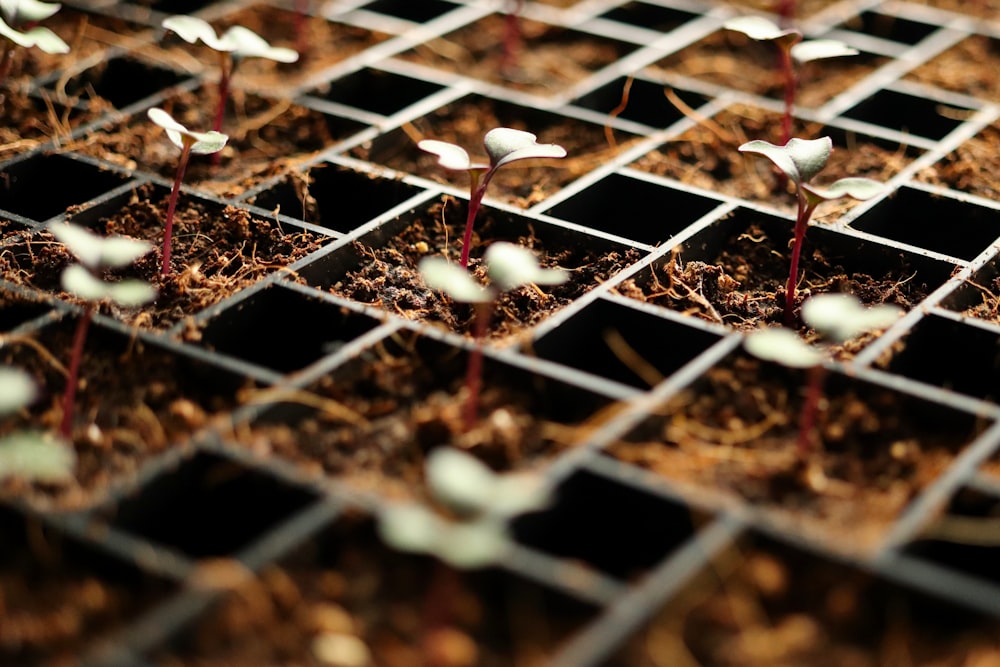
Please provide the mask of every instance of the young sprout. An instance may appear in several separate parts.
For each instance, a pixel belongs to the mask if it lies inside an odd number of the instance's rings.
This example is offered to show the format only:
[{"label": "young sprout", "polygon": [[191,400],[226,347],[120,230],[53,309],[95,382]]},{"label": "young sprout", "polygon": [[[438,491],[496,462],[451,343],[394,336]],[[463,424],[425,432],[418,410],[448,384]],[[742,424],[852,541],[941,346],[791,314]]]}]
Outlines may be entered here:
[{"label": "young sprout", "polygon": [[507,0],[506,5],[504,34],[503,39],[503,50],[501,62],[501,73],[507,76],[513,71],[517,62],[517,58],[521,43],[520,16],[524,6],[524,0]]},{"label": "young sprout", "polygon": [[299,54],[294,50],[282,47],[274,47],[261,37],[247,28],[240,26],[232,26],[220,37],[206,21],[196,17],[176,15],[162,20],[162,27],[175,33],[182,39],[191,44],[201,41],[207,46],[218,53],[220,63],[219,100],[211,130],[221,131],[232,76],[240,62],[246,57],[258,57],[282,63],[291,63],[298,60]]},{"label": "young sprout", "polygon": [[[56,483],[72,475],[75,464],[75,452],[64,442],[48,434],[30,431],[18,431],[0,438],[0,482],[11,476],[44,483]],[[37,388],[29,375],[20,370],[3,366],[0,370],[0,416],[6,416],[28,406],[37,396]]]},{"label": "young sprout", "polygon": [[802,64],[810,61],[829,58],[856,55],[860,52],[836,40],[817,40],[803,41],[802,33],[793,29],[783,29],[766,18],[754,16],[746,16],[727,21],[723,27],[729,30],[739,32],[756,41],[769,41],[774,43],[779,53],[779,61],[784,82],[784,102],[785,106],[782,124],[782,145],[792,138],[792,118],[798,82],[794,64]]},{"label": "young sprout", "polygon": [[166,214],[161,274],[166,275],[170,274],[170,265],[173,219],[182,180],[191,154],[216,154],[224,148],[228,139],[226,135],[216,131],[202,132],[191,131],[176,121],[163,109],[153,108],[148,110],[147,115],[155,124],[166,130],[169,140],[182,151],[175,176]]},{"label": "young sprout", "polygon": [[422,140],[417,144],[420,149],[438,156],[438,164],[445,169],[468,172],[470,179],[470,196],[460,264],[464,268],[468,266],[473,226],[489,182],[500,167],[515,161],[534,158],[561,158],[567,156],[564,148],[554,144],[537,144],[535,134],[508,128],[494,128],[484,136],[484,146],[489,158],[489,164],[473,163],[465,149],[451,143],[435,140]]},{"label": "young sprout", "polygon": [[885,190],[883,185],[871,179],[856,177],[842,178],[825,187],[816,186],[810,182],[825,166],[832,150],[832,141],[828,136],[813,140],[791,139],[783,146],[777,146],[761,140],[751,141],[740,146],[738,151],[762,156],[770,160],[795,186],[797,199],[797,212],[789,274],[785,291],[784,324],[790,328],[794,320],[794,310],[799,262],[805,234],[810,220],[817,206],[822,202],[845,198],[864,200],[877,196]]},{"label": "young sprout", "polygon": [[[765,328],[752,331],[744,340],[744,348],[753,355],[763,360],[776,362],[788,367],[807,370],[808,378],[805,399],[800,413],[797,452],[800,459],[804,460],[811,448],[810,443],[823,393],[823,386],[827,372],[823,364],[830,351],[807,344],[795,331],[783,328]],[[844,343],[863,333],[888,327],[900,317],[902,310],[895,306],[884,304],[866,308],[855,296],[847,294],[822,294],[809,298],[802,306],[802,316],[806,323],[826,338],[836,343]]]},{"label": "young sprout", "polygon": [[122,237],[100,237],[81,227],[66,223],[53,225],[48,229],[56,239],[63,243],[79,262],[66,268],[62,275],[62,286],[68,292],[87,302],[84,312],[78,322],[74,338],[63,401],[63,414],[59,434],[65,439],[70,439],[76,392],[79,381],[79,367],[90,322],[97,305],[103,301],[109,301],[123,307],[137,307],[153,301],[157,291],[148,283],[133,279],[110,282],[104,280],[102,274],[105,269],[124,268],[152,250],[152,245],[146,242]]},{"label": "young sprout", "polygon": [[69,52],[70,48],[64,41],[48,28],[38,27],[36,23],[52,16],[61,8],[61,4],[41,2],[37,0],[0,0],[0,35],[6,38],[0,58],[0,84],[5,79],[13,63],[15,45],[24,48],[36,47],[49,54],[64,54]]},{"label": "young sprout", "polygon": [[488,288],[480,285],[466,269],[453,264],[443,257],[426,257],[419,262],[419,269],[426,284],[431,288],[446,293],[455,301],[473,305],[475,310],[475,321],[473,333],[475,346],[469,357],[465,382],[467,393],[464,414],[465,430],[471,430],[477,419],[479,395],[482,381],[483,343],[496,301],[502,293],[523,285],[534,284],[555,285],[568,280],[568,274],[560,269],[548,269],[540,267],[534,255],[528,250],[514,244],[503,242],[495,242],[489,247],[483,258],[491,284]]}]

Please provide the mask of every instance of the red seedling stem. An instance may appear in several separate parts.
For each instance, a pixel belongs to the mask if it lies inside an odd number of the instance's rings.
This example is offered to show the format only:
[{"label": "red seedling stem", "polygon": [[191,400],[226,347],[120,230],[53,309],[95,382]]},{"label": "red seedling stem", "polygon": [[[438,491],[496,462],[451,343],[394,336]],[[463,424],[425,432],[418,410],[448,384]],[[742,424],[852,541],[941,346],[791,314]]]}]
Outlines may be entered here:
[{"label": "red seedling stem", "polygon": [[[217,132],[221,132],[226,107],[229,95],[230,83],[231,78],[235,65],[230,55],[226,53],[221,53],[221,73],[218,86],[219,94],[219,98],[213,123],[212,130]],[[212,155],[212,165],[217,166],[221,160],[221,150]]]},{"label": "red seedling stem", "polygon": [[474,304],[474,329],[473,333],[475,346],[469,354],[465,382],[467,394],[463,412],[463,425],[466,432],[470,431],[475,425],[478,419],[479,401],[482,382],[483,356],[483,344],[492,315],[494,306],[493,301]]},{"label": "red seedling stem", "polygon": [[481,176],[479,170],[470,170],[470,199],[468,207],[467,219],[463,237],[463,243],[460,264],[461,268],[468,268],[474,224],[489,182],[495,170],[491,169]]},{"label": "red seedling stem", "polygon": [[505,27],[503,39],[503,51],[501,63],[501,74],[507,75],[512,72],[516,64],[521,41],[520,20],[520,15],[523,8],[524,0],[509,0],[508,4],[510,8],[505,15]]},{"label": "red seedling stem", "polygon": [[794,22],[796,13],[796,0],[778,0],[777,5],[777,13],[781,16],[783,24],[788,25]]},{"label": "red seedling stem", "polygon": [[66,385],[63,398],[63,412],[59,432],[60,436],[66,440],[70,440],[73,420],[76,393],[79,380],[79,370],[82,354],[93,311],[92,307],[88,307],[78,321],[74,337]]},{"label": "red seedling stem", "polygon": [[796,95],[797,79],[791,52],[791,45],[779,47],[780,57],[780,64],[784,79],[784,114],[782,120],[782,145],[786,145],[792,137],[792,119]]},{"label": "red seedling stem", "polygon": [[808,223],[815,209],[815,204],[810,205],[801,191],[798,198],[798,210],[794,233],[794,238],[790,263],[789,275],[786,287],[784,317],[784,325],[789,328],[794,328],[794,310],[799,262],[805,235],[808,227]]},{"label": "red seedling stem", "polygon": [[308,35],[306,34],[307,14],[309,7],[309,0],[294,0],[294,9],[295,13],[294,26],[296,49],[299,53],[305,55],[308,49]]},{"label": "red seedling stem", "polygon": [[165,223],[164,242],[163,248],[161,274],[165,276],[170,273],[170,265],[173,221],[180,188],[189,159],[194,140],[183,136],[183,147],[169,200]]},{"label": "red seedling stem", "polygon": [[0,55],[0,85],[5,81],[12,67],[14,59],[14,49],[11,42],[7,41],[4,45],[2,55]]},{"label": "red seedling stem", "polygon": [[821,364],[808,369],[808,380],[805,399],[800,416],[797,450],[800,460],[805,460],[811,449],[811,435],[815,429],[820,402],[822,398],[826,370]]}]

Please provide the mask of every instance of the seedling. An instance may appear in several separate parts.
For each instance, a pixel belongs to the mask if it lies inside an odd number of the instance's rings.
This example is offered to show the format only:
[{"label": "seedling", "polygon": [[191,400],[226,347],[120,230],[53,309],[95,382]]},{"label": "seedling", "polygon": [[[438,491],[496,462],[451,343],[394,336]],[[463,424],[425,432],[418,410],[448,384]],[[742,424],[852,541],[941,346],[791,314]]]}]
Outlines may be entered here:
[{"label": "seedling", "polygon": [[[17,431],[0,438],[0,481],[11,476],[44,483],[57,483],[72,475],[76,460],[74,450],[65,442],[45,433],[30,431]],[[38,393],[35,383],[27,373],[14,368],[4,367],[0,369],[0,417],[15,413],[33,403]]]},{"label": "seedling", "polygon": [[216,154],[223,149],[229,139],[226,135],[216,131],[198,132],[191,131],[176,121],[163,109],[153,108],[147,111],[148,117],[157,125],[165,129],[169,140],[182,150],[168,204],[165,226],[161,273],[167,276],[170,272],[170,266],[173,220],[181,183],[191,154]]},{"label": "seedling", "polygon": [[152,250],[152,245],[144,241],[115,236],[109,237],[98,236],[80,227],[69,224],[57,224],[48,228],[53,236],[64,244],[80,263],[68,266],[63,272],[61,281],[63,288],[86,302],[86,307],[78,322],[74,338],[63,401],[63,412],[59,435],[65,439],[70,440],[76,392],[79,381],[79,368],[85,341],[93,313],[100,302],[109,301],[122,307],[137,307],[153,301],[156,296],[156,289],[144,281],[131,279],[114,282],[105,281],[102,276],[104,269],[124,268]]},{"label": "seedling", "polygon": [[14,45],[24,48],[36,47],[49,54],[64,54],[69,52],[70,48],[60,37],[47,28],[36,26],[36,23],[52,16],[61,8],[61,4],[41,2],[37,0],[1,0],[0,5],[0,35],[6,38],[0,58],[0,84],[4,81],[12,66],[14,54]]},{"label": "seedling", "polygon": [[[745,349],[758,358],[779,363],[788,367],[807,370],[808,376],[805,399],[800,413],[797,452],[800,459],[805,459],[811,448],[811,441],[821,400],[827,371],[823,363],[829,356],[829,350],[810,345],[792,330],[783,328],[764,328],[748,334],[744,341]],[[884,304],[867,308],[854,296],[847,294],[822,294],[810,298],[803,304],[802,315],[805,322],[826,338],[836,343],[843,343],[865,332],[888,327],[900,317],[902,310],[898,307]]]},{"label": "seedling", "polygon": [[832,149],[832,141],[828,136],[815,140],[791,139],[783,146],[777,146],[761,140],[751,141],[740,146],[739,151],[766,157],[795,185],[797,200],[797,213],[789,274],[785,291],[784,324],[791,328],[794,320],[794,311],[799,261],[806,231],[816,207],[822,202],[845,198],[864,200],[871,198],[883,192],[885,186],[871,179],[856,177],[842,178],[825,187],[815,186],[809,182],[825,167]]},{"label": "seedling", "polygon": [[742,33],[753,40],[773,42],[778,49],[781,72],[784,82],[784,113],[782,121],[782,144],[787,143],[792,136],[792,119],[798,81],[794,65],[816,60],[837,57],[857,55],[858,51],[837,40],[815,40],[803,41],[802,33],[793,29],[783,29],[767,19],[755,16],[747,16],[730,20],[724,24],[724,28]]},{"label": "seedling", "polygon": [[418,143],[418,148],[439,157],[438,164],[445,169],[468,172],[470,179],[470,198],[461,256],[460,266],[465,269],[468,265],[474,223],[490,180],[501,166],[517,161],[534,158],[562,158],[566,156],[565,148],[554,144],[538,144],[536,135],[523,131],[507,128],[495,128],[485,134],[484,145],[490,164],[474,163],[464,149],[451,143],[435,140],[423,140]]},{"label": "seedling", "polygon": [[564,282],[569,278],[564,270],[541,268],[533,254],[525,248],[506,242],[495,242],[487,249],[483,260],[491,283],[489,287],[481,286],[466,269],[453,264],[443,257],[428,257],[421,260],[418,268],[428,286],[445,293],[458,302],[472,304],[475,310],[473,335],[475,346],[469,357],[465,381],[467,392],[464,414],[464,424],[467,431],[475,425],[482,379],[483,343],[499,295],[520,286],[530,284],[554,285]]},{"label": "seedling", "polygon": [[220,38],[206,21],[192,16],[172,16],[163,20],[162,27],[175,33],[185,41],[192,44],[202,41],[205,45],[219,54],[219,64],[221,72],[219,84],[219,99],[212,127],[213,131],[220,132],[229,95],[231,78],[240,62],[247,57],[259,57],[282,63],[291,63],[298,60],[299,54],[293,49],[271,46],[268,42],[251,30],[242,26],[232,26]]},{"label": "seedling", "polygon": [[524,0],[506,0],[507,9],[505,15],[505,24],[503,40],[503,53],[501,61],[501,73],[505,76],[509,76],[516,66],[518,54],[521,44],[520,16],[524,6]]}]

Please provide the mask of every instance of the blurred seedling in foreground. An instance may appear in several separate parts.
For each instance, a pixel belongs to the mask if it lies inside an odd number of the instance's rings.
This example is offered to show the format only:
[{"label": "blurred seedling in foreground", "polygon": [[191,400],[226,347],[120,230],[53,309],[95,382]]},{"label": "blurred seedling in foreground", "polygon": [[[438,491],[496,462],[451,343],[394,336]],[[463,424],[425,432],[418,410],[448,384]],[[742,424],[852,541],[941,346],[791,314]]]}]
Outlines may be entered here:
[{"label": "blurred seedling in foreground", "polygon": [[[75,452],[65,440],[48,433],[33,431],[15,431],[0,438],[0,483],[9,478],[17,478],[40,483],[58,483],[72,476],[76,461]],[[10,367],[2,367],[0,371],[0,418],[14,414],[31,404],[37,398],[38,390],[32,378],[26,372]]]},{"label": "blurred seedling in foreground", "polygon": [[0,5],[0,36],[6,37],[0,57],[0,83],[4,82],[12,66],[16,45],[25,49],[36,47],[49,54],[64,54],[70,52],[70,47],[57,35],[48,28],[37,26],[37,23],[54,15],[62,6],[57,3],[48,3],[37,0],[1,0]]}]

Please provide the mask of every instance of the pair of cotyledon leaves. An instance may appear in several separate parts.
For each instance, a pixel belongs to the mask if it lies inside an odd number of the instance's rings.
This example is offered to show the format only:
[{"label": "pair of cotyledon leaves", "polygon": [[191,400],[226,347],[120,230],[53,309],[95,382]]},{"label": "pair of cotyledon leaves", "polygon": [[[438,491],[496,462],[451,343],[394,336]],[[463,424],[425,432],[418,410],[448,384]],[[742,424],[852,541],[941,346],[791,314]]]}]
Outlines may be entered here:
[{"label": "pair of cotyledon leaves", "polygon": [[858,55],[857,50],[838,40],[824,39],[802,41],[803,36],[799,31],[792,29],[783,29],[768,19],[756,16],[746,16],[729,20],[722,26],[726,29],[740,32],[757,41],[774,41],[783,48],[790,48],[791,58],[800,63],[829,58]]},{"label": "pair of cotyledon leaves", "polygon": [[234,58],[257,57],[284,63],[291,63],[298,60],[299,54],[292,49],[272,46],[264,39],[248,28],[241,26],[232,26],[219,37],[210,24],[200,18],[178,15],[163,19],[162,26],[166,29],[173,31],[184,40],[193,44],[200,40],[212,50],[231,54]]},{"label": "pair of cotyledon leaves", "polygon": [[64,41],[48,28],[37,26],[22,32],[15,27],[33,23],[50,17],[61,8],[61,4],[41,2],[37,0],[0,0],[0,35],[24,48],[37,47],[49,54],[64,54],[69,52],[70,48]]},{"label": "pair of cotyledon leaves", "polygon": [[156,298],[156,290],[152,285],[140,280],[129,279],[116,282],[107,282],[94,275],[103,269],[125,267],[152,250],[152,245],[144,241],[117,236],[103,237],[92,233],[81,227],[66,223],[51,225],[49,230],[57,240],[63,243],[79,262],[66,268],[61,277],[62,285],[65,290],[87,301],[97,301],[108,299],[123,307],[141,306]]},{"label": "pair of cotyledon leaves", "polygon": [[[42,482],[57,482],[71,476],[76,460],[75,452],[63,442],[47,433],[32,431],[17,431],[0,438],[0,481],[10,476]],[[31,377],[22,370],[3,366],[0,370],[0,416],[6,416],[30,404],[38,395],[37,387]]]}]

